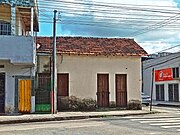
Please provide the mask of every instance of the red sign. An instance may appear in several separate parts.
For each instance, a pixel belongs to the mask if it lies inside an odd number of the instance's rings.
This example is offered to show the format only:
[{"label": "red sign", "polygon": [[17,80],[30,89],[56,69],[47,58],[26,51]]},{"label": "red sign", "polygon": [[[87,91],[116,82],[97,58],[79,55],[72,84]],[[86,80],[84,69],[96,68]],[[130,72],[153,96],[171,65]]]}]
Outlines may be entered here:
[{"label": "red sign", "polygon": [[155,70],[155,79],[156,83],[158,81],[164,81],[173,80],[173,77],[172,68],[165,68],[167,69]]}]

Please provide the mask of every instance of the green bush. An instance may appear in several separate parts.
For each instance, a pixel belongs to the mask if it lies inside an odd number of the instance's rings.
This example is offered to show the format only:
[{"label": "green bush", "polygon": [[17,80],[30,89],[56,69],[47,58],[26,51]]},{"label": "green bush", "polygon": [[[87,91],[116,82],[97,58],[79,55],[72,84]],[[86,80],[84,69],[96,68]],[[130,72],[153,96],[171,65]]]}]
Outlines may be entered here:
[{"label": "green bush", "polygon": [[141,101],[137,100],[130,100],[127,105],[127,109],[130,110],[142,110],[142,108]]},{"label": "green bush", "polygon": [[69,110],[69,97],[58,97],[58,111],[62,111]]},{"label": "green bush", "polygon": [[64,111],[62,110],[77,111],[92,111],[96,110],[97,107],[96,102],[96,101],[90,98],[78,98],[74,96],[69,96],[71,97],[59,97],[58,101],[59,103],[58,102],[59,107],[58,105],[58,110]]},{"label": "green bush", "polygon": [[112,108],[116,108],[116,102],[114,101],[110,101],[110,107]]}]

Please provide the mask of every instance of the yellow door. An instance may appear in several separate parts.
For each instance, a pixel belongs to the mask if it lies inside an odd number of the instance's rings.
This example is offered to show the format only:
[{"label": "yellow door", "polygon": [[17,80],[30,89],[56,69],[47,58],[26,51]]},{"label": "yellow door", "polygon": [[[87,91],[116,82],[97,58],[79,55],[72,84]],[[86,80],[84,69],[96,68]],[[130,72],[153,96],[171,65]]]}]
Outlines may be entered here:
[{"label": "yellow door", "polygon": [[31,109],[31,80],[19,80],[19,102],[18,104],[19,112],[26,113],[30,113]]}]

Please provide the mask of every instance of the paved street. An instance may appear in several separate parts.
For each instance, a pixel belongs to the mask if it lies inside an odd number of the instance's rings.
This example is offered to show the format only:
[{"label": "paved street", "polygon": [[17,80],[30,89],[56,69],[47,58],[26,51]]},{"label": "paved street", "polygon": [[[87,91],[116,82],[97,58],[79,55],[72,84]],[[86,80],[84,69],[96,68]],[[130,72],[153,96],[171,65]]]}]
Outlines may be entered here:
[{"label": "paved street", "polygon": [[37,135],[35,134],[42,135],[96,135],[149,135],[179,135],[180,133],[180,112],[178,108],[169,108],[165,107],[167,108],[159,108],[161,109],[167,112],[168,113],[163,113],[140,116],[117,117],[112,117],[93,119],[80,120],[64,121],[60,121],[37,123],[33,123],[5,125],[0,125],[0,135]]}]

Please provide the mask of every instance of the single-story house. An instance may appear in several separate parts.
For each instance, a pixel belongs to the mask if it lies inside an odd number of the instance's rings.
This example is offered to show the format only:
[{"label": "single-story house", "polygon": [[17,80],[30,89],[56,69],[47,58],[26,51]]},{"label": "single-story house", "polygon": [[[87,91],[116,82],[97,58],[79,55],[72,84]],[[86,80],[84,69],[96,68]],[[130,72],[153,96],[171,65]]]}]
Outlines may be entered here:
[{"label": "single-story house", "polygon": [[[153,59],[147,60],[143,62],[143,92],[149,95],[151,95],[151,87],[153,88],[152,91],[152,99],[156,101],[178,102],[180,101],[180,94],[179,90],[180,84],[179,72],[180,60],[180,52],[176,53],[173,53],[165,56],[157,57]],[[154,75],[152,78],[152,74],[154,68]],[[153,83],[152,81],[153,78]]]},{"label": "single-story house", "polygon": [[[141,95],[140,95],[142,83],[141,72],[141,56],[147,54],[146,51],[135,42],[134,39],[116,38],[104,38],[82,37],[57,37],[57,85],[58,97],[69,96],[73,95],[82,98],[92,98],[98,101],[97,102],[98,106],[103,107],[108,107],[110,102],[115,102],[117,106],[121,106],[125,107],[130,100],[141,100]],[[39,47],[37,50],[37,57],[38,75],[42,77],[43,76],[47,76],[47,74],[51,72],[50,69],[51,62],[52,46],[53,42],[52,37],[37,37],[37,42]]]}]

